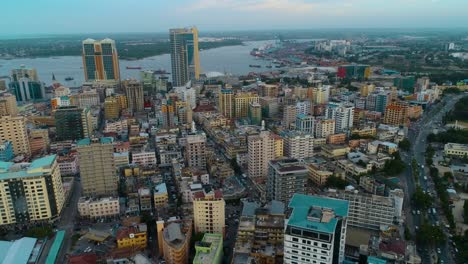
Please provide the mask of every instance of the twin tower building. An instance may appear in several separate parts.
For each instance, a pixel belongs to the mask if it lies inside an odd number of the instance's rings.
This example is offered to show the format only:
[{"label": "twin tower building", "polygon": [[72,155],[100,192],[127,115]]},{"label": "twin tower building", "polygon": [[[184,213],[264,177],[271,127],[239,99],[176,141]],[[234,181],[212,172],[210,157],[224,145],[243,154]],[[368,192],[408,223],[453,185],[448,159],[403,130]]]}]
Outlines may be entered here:
[{"label": "twin tower building", "polygon": [[[188,28],[170,29],[169,34],[173,86],[184,86],[188,81],[198,79],[200,74],[199,50],[198,45],[198,31],[196,27]],[[107,38],[99,41],[92,39],[87,39],[82,42],[82,54],[84,74],[86,81],[103,80],[112,80],[119,81],[121,77],[119,63],[117,48],[114,40]]]}]

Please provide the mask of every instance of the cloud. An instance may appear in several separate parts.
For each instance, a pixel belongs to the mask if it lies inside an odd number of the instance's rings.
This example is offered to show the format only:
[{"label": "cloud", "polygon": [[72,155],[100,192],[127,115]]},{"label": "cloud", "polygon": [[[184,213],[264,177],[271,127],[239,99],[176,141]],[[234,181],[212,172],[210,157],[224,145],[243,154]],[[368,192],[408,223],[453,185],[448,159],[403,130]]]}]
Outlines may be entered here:
[{"label": "cloud", "polygon": [[281,12],[285,14],[298,13],[303,13],[313,11],[316,5],[310,2],[302,0],[200,0],[195,3],[187,7],[185,11],[198,11],[210,9],[221,9],[233,11],[256,12]]}]

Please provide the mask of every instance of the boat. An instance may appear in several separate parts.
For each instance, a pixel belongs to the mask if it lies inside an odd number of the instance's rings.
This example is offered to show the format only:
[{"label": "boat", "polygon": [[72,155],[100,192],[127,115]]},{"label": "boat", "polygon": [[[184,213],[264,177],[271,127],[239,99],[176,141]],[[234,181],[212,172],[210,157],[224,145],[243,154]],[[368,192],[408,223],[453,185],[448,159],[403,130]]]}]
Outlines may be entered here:
[{"label": "boat", "polygon": [[67,77],[66,76],[65,81],[71,81],[75,79],[72,77]]},{"label": "boat", "polygon": [[267,65],[266,68],[272,68],[272,65]]},{"label": "boat", "polygon": [[136,69],[134,70],[142,69],[142,67],[140,66],[127,66],[126,69]]},{"label": "boat", "polygon": [[261,65],[256,65],[250,64],[249,67],[254,68],[261,68]]}]

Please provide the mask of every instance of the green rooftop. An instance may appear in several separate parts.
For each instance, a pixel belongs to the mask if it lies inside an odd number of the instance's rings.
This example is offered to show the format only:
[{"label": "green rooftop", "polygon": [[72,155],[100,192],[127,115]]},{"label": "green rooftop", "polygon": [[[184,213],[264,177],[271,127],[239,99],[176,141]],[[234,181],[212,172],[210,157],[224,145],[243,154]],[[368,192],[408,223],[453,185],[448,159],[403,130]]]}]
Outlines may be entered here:
[{"label": "green rooftop", "polygon": [[[349,202],[344,200],[299,194],[294,194],[289,204],[289,208],[293,208],[287,225],[305,229],[311,229],[326,233],[334,233],[337,222],[337,217],[348,217],[348,212]],[[333,211],[336,216],[326,221],[321,221],[324,215],[323,212],[324,209],[328,209]]]},{"label": "green rooftop", "polygon": [[195,244],[196,254],[193,261],[193,264],[208,264],[206,263],[215,264],[221,264],[223,257],[223,236],[220,234],[213,234],[205,233],[203,239]]}]

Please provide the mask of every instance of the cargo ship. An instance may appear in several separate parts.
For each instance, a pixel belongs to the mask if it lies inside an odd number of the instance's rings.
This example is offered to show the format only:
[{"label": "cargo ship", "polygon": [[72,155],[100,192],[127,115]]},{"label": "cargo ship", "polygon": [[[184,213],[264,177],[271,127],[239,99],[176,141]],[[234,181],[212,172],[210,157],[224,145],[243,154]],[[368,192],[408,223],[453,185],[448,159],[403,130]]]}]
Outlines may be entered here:
[{"label": "cargo ship", "polygon": [[261,65],[254,65],[250,64],[249,67],[254,68],[261,68]]},{"label": "cargo ship", "polygon": [[138,70],[143,68],[140,66],[127,66],[126,69]]}]

